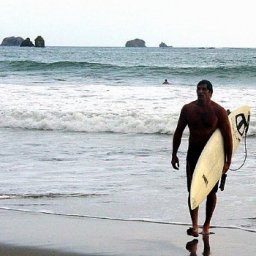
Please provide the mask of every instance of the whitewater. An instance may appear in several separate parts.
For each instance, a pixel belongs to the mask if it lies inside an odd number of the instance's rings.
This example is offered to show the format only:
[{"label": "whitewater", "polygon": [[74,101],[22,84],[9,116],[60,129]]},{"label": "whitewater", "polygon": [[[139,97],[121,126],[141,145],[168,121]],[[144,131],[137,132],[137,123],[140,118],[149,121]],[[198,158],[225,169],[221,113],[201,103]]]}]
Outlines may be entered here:
[{"label": "whitewater", "polygon": [[[149,134],[153,133],[172,134],[175,128],[181,107],[184,103],[194,100],[195,96],[195,88],[175,85],[167,86],[160,85],[147,87],[131,87],[117,86],[93,85],[45,86],[0,85],[2,93],[0,123],[0,127],[22,128],[27,129],[76,131],[83,132],[106,132],[129,133],[142,133]],[[217,101],[227,109],[232,110],[241,105],[246,104],[252,106],[252,112],[255,112],[255,90],[251,88],[233,88],[228,90],[228,95],[225,88],[216,88],[214,93],[213,100]],[[249,135],[255,135],[255,119],[252,115],[250,127]],[[244,96],[241,100],[241,92]],[[232,94],[232,101],[229,99]],[[238,106],[237,102],[241,102]]]}]

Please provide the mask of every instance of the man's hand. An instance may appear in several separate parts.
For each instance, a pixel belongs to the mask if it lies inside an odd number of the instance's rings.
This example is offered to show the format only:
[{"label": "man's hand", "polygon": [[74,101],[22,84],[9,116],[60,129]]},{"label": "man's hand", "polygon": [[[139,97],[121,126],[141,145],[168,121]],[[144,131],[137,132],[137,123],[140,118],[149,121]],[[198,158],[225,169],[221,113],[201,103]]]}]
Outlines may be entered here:
[{"label": "man's hand", "polygon": [[171,162],[174,169],[178,170],[179,168],[179,160],[177,156],[175,155],[173,156],[172,157],[172,161]]},{"label": "man's hand", "polygon": [[225,174],[228,170],[230,166],[230,163],[226,162],[224,164],[222,173]]}]

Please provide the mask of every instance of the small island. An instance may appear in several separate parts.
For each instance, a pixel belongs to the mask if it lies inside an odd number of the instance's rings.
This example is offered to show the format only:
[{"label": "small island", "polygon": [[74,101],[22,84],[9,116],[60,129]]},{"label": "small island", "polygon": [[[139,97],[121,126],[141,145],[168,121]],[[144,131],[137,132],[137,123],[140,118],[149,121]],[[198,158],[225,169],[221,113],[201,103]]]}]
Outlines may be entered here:
[{"label": "small island", "polygon": [[30,38],[26,38],[21,44],[20,47],[32,47],[35,45],[31,42]]},{"label": "small island", "polygon": [[159,44],[160,49],[161,48],[164,48],[171,47],[173,46],[168,46],[166,43],[162,42]]},{"label": "small island", "polygon": [[8,37],[4,38],[1,44],[1,46],[20,46],[21,44],[24,40],[22,37],[20,37],[10,36],[12,37]]},{"label": "small island", "polygon": [[22,37],[18,37],[12,36],[10,37],[8,37],[4,38],[1,44],[1,46],[12,46],[29,47],[45,47],[45,42],[43,38],[44,37],[38,36],[35,40],[35,44],[33,44],[29,37],[24,40]]},{"label": "small island", "polygon": [[35,47],[45,47],[45,42],[42,36],[37,36],[37,38],[35,40]]},{"label": "small island", "polygon": [[125,47],[146,47],[145,41],[141,39],[135,39],[133,40],[127,41],[125,45]]}]

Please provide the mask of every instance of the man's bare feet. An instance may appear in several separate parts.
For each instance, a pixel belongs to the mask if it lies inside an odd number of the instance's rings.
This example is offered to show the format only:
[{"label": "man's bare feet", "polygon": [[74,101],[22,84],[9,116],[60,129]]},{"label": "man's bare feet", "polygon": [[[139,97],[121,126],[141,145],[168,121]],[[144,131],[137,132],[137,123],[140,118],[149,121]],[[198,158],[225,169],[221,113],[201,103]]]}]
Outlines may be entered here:
[{"label": "man's bare feet", "polygon": [[204,226],[202,231],[202,235],[209,235],[210,234],[209,227],[210,226]]},{"label": "man's bare feet", "polygon": [[198,231],[197,229],[190,228],[187,230],[187,234],[191,236],[198,237],[199,236]]}]

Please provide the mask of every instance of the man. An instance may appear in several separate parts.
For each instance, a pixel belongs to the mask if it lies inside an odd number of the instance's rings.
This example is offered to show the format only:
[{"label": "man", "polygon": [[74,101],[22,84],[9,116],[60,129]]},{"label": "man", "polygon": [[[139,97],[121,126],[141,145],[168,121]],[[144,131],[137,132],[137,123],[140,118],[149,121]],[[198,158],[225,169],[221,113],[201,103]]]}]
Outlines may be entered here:
[{"label": "man", "polygon": [[[188,192],[190,189],[193,172],[198,159],[205,145],[210,137],[217,128],[219,128],[223,136],[224,141],[225,161],[223,168],[223,173],[227,172],[231,163],[232,151],[232,140],[229,121],[225,109],[210,99],[213,92],[212,84],[207,80],[201,80],[197,86],[197,100],[183,106],[173,138],[172,165],[174,169],[179,169],[179,160],[177,156],[178,149],[180,145],[183,132],[187,125],[189,129],[189,142],[187,156],[187,164],[186,168],[187,174],[187,182]],[[216,185],[207,197],[206,204],[206,216],[202,232],[204,234],[209,234],[210,223],[216,204],[216,193],[218,189],[218,182]],[[196,237],[198,236],[198,213],[199,207],[191,211],[190,202],[190,195],[188,196],[188,202],[192,223],[192,227],[187,230],[187,234]]]}]

